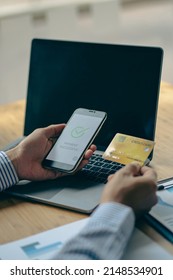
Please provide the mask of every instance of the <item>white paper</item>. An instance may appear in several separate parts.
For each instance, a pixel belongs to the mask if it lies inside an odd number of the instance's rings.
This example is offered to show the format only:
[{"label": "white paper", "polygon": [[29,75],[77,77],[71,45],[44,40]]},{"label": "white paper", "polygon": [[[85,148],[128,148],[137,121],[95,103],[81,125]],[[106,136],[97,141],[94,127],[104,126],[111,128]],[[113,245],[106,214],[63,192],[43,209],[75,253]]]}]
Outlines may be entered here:
[{"label": "white paper", "polygon": [[[162,190],[157,192],[158,199],[158,203],[152,209],[149,214],[151,215],[162,224],[168,228],[172,233],[173,235],[173,188],[167,188],[169,189]],[[164,186],[169,185],[167,184],[173,183],[173,180],[165,183],[164,182]]]}]

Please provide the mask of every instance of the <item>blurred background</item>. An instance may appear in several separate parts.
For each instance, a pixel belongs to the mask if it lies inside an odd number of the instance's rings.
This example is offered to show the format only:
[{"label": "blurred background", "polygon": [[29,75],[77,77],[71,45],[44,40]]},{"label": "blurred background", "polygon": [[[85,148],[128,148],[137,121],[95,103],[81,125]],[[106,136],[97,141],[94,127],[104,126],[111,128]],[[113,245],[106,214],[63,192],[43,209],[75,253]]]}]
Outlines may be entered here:
[{"label": "blurred background", "polygon": [[110,43],[139,45],[158,46],[164,48],[164,60],[163,65],[162,80],[173,84],[173,0],[0,0],[0,104],[12,102],[26,97],[28,76],[30,51],[31,42],[32,38],[68,39],[72,40]]}]

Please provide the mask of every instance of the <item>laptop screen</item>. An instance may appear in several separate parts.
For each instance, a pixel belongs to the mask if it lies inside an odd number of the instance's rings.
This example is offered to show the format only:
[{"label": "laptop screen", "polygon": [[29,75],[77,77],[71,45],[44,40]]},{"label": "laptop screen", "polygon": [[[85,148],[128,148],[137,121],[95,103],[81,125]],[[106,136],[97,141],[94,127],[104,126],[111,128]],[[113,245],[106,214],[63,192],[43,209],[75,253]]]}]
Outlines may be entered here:
[{"label": "laptop screen", "polygon": [[61,123],[67,122],[74,110],[80,107],[97,110],[106,111],[108,116],[105,123],[94,142],[99,149],[105,149],[117,132],[147,139],[154,140],[155,129],[162,60],[163,50],[156,47],[149,47],[92,43],[61,41],[38,39],[34,39],[32,42],[28,89],[26,113],[24,134],[27,135],[32,132],[35,128],[46,126],[50,124]]}]

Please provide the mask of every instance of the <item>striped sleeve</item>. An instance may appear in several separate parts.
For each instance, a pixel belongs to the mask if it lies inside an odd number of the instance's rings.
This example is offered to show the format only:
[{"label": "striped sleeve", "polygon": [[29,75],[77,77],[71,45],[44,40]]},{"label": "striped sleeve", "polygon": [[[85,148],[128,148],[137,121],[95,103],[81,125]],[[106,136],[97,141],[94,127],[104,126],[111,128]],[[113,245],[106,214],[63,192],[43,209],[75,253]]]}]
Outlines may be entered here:
[{"label": "striped sleeve", "polygon": [[135,218],[133,211],[130,207],[118,203],[112,202],[104,203],[99,206],[91,216],[88,221],[86,225],[78,234],[68,241],[64,245],[59,253],[54,256],[54,259],[71,259],[89,259],[96,260],[121,259],[123,255],[125,250],[134,228]]},{"label": "striped sleeve", "polygon": [[10,187],[11,186],[15,185],[19,180],[13,165],[9,158],[8,157],[4,152],[0,152],[0,191],[2,191]]}]

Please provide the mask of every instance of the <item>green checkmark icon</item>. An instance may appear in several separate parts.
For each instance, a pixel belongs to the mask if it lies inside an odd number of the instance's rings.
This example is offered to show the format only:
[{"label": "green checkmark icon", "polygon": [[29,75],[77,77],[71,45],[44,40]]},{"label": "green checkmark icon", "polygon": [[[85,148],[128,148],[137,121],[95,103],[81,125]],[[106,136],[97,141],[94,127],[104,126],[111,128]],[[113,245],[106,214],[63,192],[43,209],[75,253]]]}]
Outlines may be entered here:
[{"label": "green checkmark icon", "polygon": [[86,128],[78,126],[79,127],[75,127],[73,130],[72,128],[71,135],[74,139],[75,138],[79,138],[83,136],[89,129],[90,128]]}]

